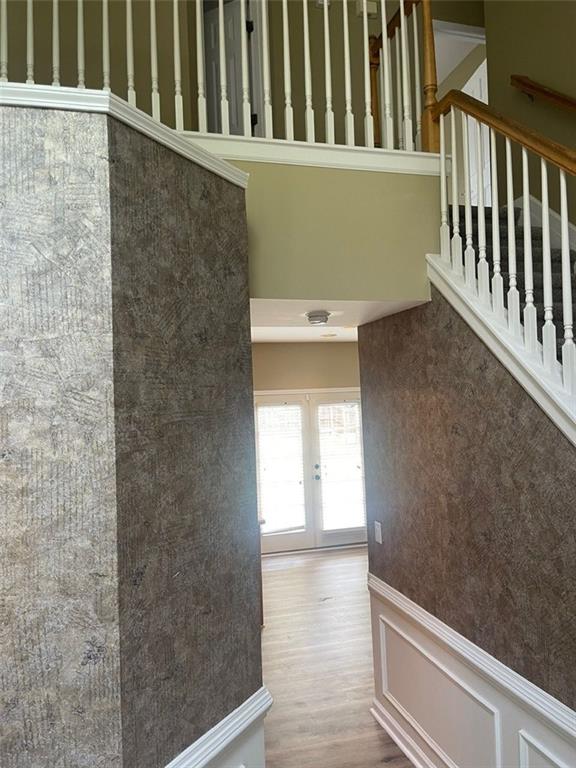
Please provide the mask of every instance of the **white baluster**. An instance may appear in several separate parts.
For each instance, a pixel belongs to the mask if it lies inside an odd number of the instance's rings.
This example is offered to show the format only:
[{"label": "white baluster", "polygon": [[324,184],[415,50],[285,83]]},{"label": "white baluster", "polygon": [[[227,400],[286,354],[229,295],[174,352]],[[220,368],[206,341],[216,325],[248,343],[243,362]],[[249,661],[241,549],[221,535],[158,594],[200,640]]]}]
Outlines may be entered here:
[{"label": "white baluster", "polygon": [[156,17],[156,0],[150,0],[150,47],[151,69],[151,90],[152,112],[152,117],[159,121],[161,116],[159,87],[158,70],[157,26]]},{"label": "white baluster", "polygon": [[53,0],[52,5],[52,86],[56,87],[60,85],[60,45],[59,22],[59,0]]},{"label": "white baluster", "polygon": [[273,113],[271,95],[270,53],[269,34],[268,0],[260,0],[262,11],[262,35],[263,57],[263,79],[264,101],[264,125],[266,138],[273,138]]},{"label": "white baluster", "polygon": [[445,119],[443,115],[440,116],[440,188],[441,210],[440,241],[441,257],[448,263],[450,263],[450,228],[448,222],[447,185],[446,176],[446,157],[445,134]]},{"label": "white baluster", "polygon": [[490,288],[489,267],[486,257],[486,238],[483,163],[482,126],[479,120],[476,120],[476,136],[477,144],[476,151],[476,160],[478,168],[477,174],[478,196],[478,205],[477,209],[478,219],[478,252],[479,256],[478,267],[478,291],[480,300],[483,305],[487,307],[491,306]]},{"label": "white baluster", "polygon": [[556,330],[553,320],[553,299],[551,253],[549,215],[548,182],[547,165],[545,160],[541,157],[542,221],[543,265],[544,292],[544,324],[542,332],[543,354],[544,367],[552,374],[557,363]]},{"label": "white baluster", "polygon": [[493,308],[499,320],[503,321],[505,316],[503,280],[501,270],[500,227],[498,182],[497,167],[497,158],[496,135],[494,129],[490,129],[491,173],[492,224],[492,242],[493,264],[492,292],[493,296]]},{"label": "white baluster", "polygon": [[305,85],[305,112],[306,140],[311,143],[315,143],[315,133],[314,114],[312,96],[312,86],[311,69],[310,46],[309,21],[308,12],[308,0],[303,0],[303,24],[304,46],[304,63]]},{"label": "white baluster", "polygon": [[406,26],[407,26],[404,5],[404,0],[400,0],[400,29],[402,72],[402,84],[403,118],[404,148],[410,152],[414,149],[412,120],[411,113],[411,97],[409,67],[408,47],[407,43]]},{"label": "white baluster", "polygon": [[204,42],[204,29],[203,0],[196,0],[196,47],[197,69],[197,89],[198,93],[197,97],[198,107],[198,131],[202,133],[207,133],[207,110],[204,57],[205,53]]},{"label": "white baluster", "polygon": [[85,88],[85,42],[84,19],[84,0],[77,0],[77,65],[78,77],[77,86],[80,90]]},{"label": "white baluster", "polygon": [[371,96],[370,63],[367,0],[362,0],[363,41],[364,43],[364,86],[365,108],[364,126],[365,142],[365,147],[374,148],[374,122],[372,113]]},{"label": "white baluster", "polygon": [[285,100],[285,139],[292,141],[294,138],[294,124],[292,100],[291,73],[290,44],[288,0],[282,0],[283,26],[284,82]]},{"label": "white baluster", "polygon": [[387,16],[385,0],[381,0],[382,47],[381,57],[383,89],[382,142],[382,146],[390,149],[394,149],[394,133],[391,100],[392,101],[391,75],[390,44],[387,32]]},{"label": "white baluster", "polygon": [[174,49],[174,69],[175,91],[175,125],[177,130],[183,130],[184,126],[183,98],[182,91],[181,57],[180,42],[179,7],[178,0],[173,0],[173,27]]},{"label": "white baluster", "polygon": [[219,62],[220,92],[221,129],[222,135],[229,135],[230,131],[229,120],[229,107],[227,81],[226,56],[226,44],[225,13],[224,0],[218,0],[218,6]]},{"label": "white baluster", "polygon": [[522,328],[520,320],[520,298],[517,286],[516,243],[514,198],[512,160],[512,156],[510,139],[506,138],[506,169],[507,191],[507,218],[508,240],[508,259],[509,287],[507,298],[509,331],[519,340],[522,336]]},{"label": "white baluster", "polygon": [[523,313],[524,323],[524,333],[525,345],[529,353],[535,354],[538,348],[537,327],[537,313],[534,301],[532,238],[530,202],[528,155],[526,150],[523,146],[522,151],[523,206],[523,234],[524,256],[525,304]]},{"label": "white baluster", "polygon": [[475,251],[473,245],[473,234],[471,200],[469,156],[468,125],[468,116],[463,112],[461,113],[462,121],[463,155],[465,210],[465,229],[466,245],[464,255],[465,282],[469,290],[476,293],[476,269],[475,265],[476,259]]},{"label": "white baluster", "polygon": [[103,78],[103,90],[110,91],[110,53],[109,30],[109,9],[108,0],[102,0],[102,56]]},{"label": "white baluster", "polygon": [[324,37],[325,71],[325,88],[326,102],[325,125],[325,138],[327,144],[335,144],[334,121],[334,117],[332,99],[332,84],[331,61],[329,18],[329,0],[323,0],[323,15]]},{"label": "white baluster", "polygon": [[0,82],[4,82],[8,81],[8,46],[7,13],[7,0],[0,0]]},{"label": "white baluster", "polygon": [[395,33],[392,42],[394,46],[395,58],[396,102],[396,118],[397,126],[398,146],[400,150],[404,150],[403,118],[402,120],[402,78],[400,56],[400,35]]},{"label": "white baluster", "polygon": [[350,53],[348,6],[348,0],[342,0],[343,23],[344,41],[344,74],[345,96],[345,138],[347,146],[354,146],[355,142],[355,135],[354,118],[352,106],[351,76]]},{"label": "white baluster", "polygon": [[250,93],[250,80],[248,50],[246,7],[247,0],[240,0],[241,18],[241,50],[242,72],[242,100],[243,128],[244,136],[248,137],[252,137],[252,129]]},{"label": "white baluster", "polygon": [[560,169],[560,204],[561,226],[562,277],[563,313],[564,335],[564,342],[562,348],[562,359],[564,387],[572,396],[576,396],[576,347],[574,343],[573,318],[572,272],[570,258],[569,229],[567,192],[565,172]]},{"label": "white baluster", "polygon": [[136,107],[135,75],[134,60],[133,29],[132,0],[126,0],[126,44],[127,66],[127,96],[129,104]]},{"label": "white baluster", "polygon": [[33,11],[33,0],[27,0],[27,24],[26,28],[27,32],[27,69],[26,84],[34,84],[34,34]]},{"label": "white baluster", "polygon": [[421,81],[419,37],[418,14],[418,6],[413,6],[412,12],[413,24],[414,60],[415,86],[415,106],[416,128],[415,146],[419,152],[422,148],[421,143],[422,135],[421,137],[422,130],[421,126],[422,120],[422,94]]},{"label": "white baluster", "polygon": [[450,112],[451,138],[451,175],[452,197],[452,218],[453,232],[451,242],[451,254],[452,268],[455,273],[459,275],[463,275],[463,257],[462,238],[460,232],[459,213],[458,158],[458,147],[456,123],[456,113],[453,107]]}]

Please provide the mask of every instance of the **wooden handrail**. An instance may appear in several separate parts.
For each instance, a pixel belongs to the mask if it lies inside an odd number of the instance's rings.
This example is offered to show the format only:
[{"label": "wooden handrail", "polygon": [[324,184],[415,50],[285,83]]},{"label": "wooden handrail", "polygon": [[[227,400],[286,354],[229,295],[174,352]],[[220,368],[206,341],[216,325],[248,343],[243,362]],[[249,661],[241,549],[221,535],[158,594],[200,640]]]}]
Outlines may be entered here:
[{"label": "wooden handrail", "polygon": [[440,116],[448,113],[453,106],[492,128],[497,132],[518,143],[558,167],[571,174],[576,174],[576,151],[554,141],[510,118],[504,116],[482,102],[460,91],[452,90],[437,103],[431,112],[435,122],[439,121]]},{"label": "wooden handrail", "polygon": [[576,113],[576,99],[568,95],[555,90],[521,75],[511,75],[510,81],[512,86],[516,88],[532,98],[539,98],[547,101],[559,108]]}]

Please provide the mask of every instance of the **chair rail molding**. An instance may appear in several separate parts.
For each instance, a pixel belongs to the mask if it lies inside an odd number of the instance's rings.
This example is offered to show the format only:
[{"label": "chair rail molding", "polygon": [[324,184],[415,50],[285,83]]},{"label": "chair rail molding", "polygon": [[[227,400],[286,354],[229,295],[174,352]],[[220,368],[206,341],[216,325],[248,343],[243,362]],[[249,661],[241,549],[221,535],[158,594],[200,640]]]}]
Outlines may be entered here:
[{"label": "chair rail molding", "polygon": [[[376,692],[371,712],[377,721],[401,747],[417,768],[468,768],[472,765],[489,765],[493,768],[515,765],[527,768],[542,764],[542,756],[550,768],[565,768],[576,763],[576,712],[515,672],[373,574],[368,575],[371,603]],[[418,680],[417,690],[414,694],[414,679]]]},{"label": "chair rail molding", "polygon": [[265,768],[263,720],[272,704],[272,696],[264,685],[237,708],[168,764],[165,768],[246,768]]}]

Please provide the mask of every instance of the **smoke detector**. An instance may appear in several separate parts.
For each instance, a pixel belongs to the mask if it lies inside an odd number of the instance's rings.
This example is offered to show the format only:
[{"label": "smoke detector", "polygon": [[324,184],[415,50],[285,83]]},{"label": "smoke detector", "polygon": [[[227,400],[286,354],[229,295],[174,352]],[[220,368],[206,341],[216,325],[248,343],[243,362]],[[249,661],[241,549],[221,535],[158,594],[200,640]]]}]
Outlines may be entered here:
[{"label": "smoke detector", "polygon": [[310,325],[326,325],[331,315],[330,311],[322,310],[312,310],[314,311],[307,312],[306,316]]}]

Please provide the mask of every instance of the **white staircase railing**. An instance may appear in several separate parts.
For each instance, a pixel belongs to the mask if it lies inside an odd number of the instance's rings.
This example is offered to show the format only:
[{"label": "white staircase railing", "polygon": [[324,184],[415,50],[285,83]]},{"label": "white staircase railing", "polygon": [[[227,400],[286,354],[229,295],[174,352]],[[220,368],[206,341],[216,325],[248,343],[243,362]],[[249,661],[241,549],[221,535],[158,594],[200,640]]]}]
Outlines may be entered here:
[{"label": "white staircase railing", "polygon": [[180,131],[320,143],[407,150],[427,148],[422,136],[424,89],[436,88],[435,74],[427,69],[426,45],[433,45],[428,0],[401,0],[399,11],[390,18],[384,0],[146,0],[0,0],[0,82],[63,86],[110,91],[150,114],[153,118]]}]

